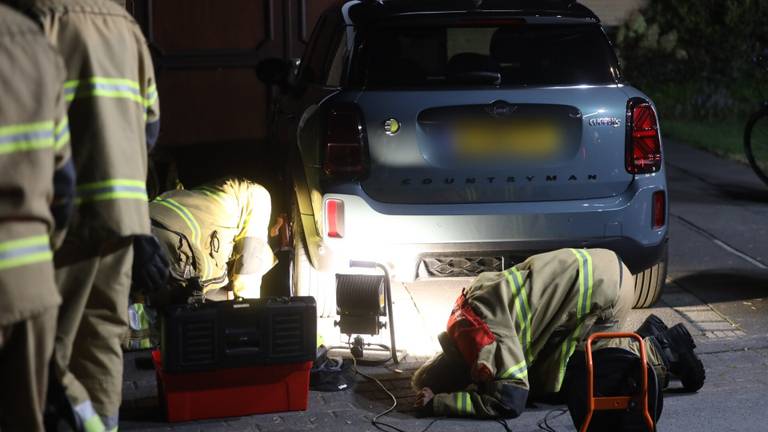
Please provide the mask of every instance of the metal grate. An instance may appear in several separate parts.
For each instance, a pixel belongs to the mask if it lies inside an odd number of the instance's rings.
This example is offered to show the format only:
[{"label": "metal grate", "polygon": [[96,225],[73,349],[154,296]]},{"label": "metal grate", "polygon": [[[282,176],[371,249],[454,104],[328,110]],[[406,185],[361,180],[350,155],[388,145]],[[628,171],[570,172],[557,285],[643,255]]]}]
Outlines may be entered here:
[{"label": "metal grate", "polygon": [[181,363],[187,365],[195,365],[208,364],[214,362],[216,356],[215,329],[214,322],[210,321],[208,322],[188,322],[183,324],[181,341],[183,341]]},{"label": "metal grate", "polygon": [[273,316],[271,324],[272,335],[271,340],[271,352],[272,356],[294,356],[303,354],[303,318],[301,314],[287,314],[289,315]]},{"label": "metal grate", "polygon": [[422,260],[429,276],[438,277],[473,277],[483,272],[498,271],[503,271],[504,258],[499,256],[497,257],[427,257]]}]

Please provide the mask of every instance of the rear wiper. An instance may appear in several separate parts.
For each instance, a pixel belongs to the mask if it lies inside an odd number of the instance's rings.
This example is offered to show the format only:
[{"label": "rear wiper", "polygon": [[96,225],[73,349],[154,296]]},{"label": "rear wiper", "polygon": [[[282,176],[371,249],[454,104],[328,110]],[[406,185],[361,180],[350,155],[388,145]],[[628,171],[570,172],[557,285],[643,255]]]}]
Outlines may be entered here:
[{"label": "rear wiper", "polygon": [[491,71],[470,71],[466,72],[461,72],[452,74],[448,77],[450,82],[460,84],[480,84],[499,85],[501,82],[501,75],[499,72]]}]

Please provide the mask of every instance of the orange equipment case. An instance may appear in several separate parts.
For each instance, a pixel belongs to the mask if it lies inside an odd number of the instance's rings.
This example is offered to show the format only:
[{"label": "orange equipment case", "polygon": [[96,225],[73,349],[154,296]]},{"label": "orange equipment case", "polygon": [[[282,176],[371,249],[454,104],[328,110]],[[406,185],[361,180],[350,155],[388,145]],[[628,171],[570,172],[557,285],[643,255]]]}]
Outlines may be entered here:
[{"label": "orange equipment case", "polygon": [[638,342],[641,361],[641,379],[640,398],[642,403],[641,412],[642,417],[649,432],[656,432],[654,421],[649,412],[648,391],[648,384],[647,361],[645,347],[643,339],[635,333],[607,332],[595,333],[589,336],[586,343],[585,350],[588,378],[588,404],[586,417],[580,429],[580,432],[587,432],[593,415],[595,411],[616,410],[624,410],[628,408],[632,401],[632,395],[612,397],[595,397],[594,368],[592,353],[592,346],[593,342],[600,339],[621,338],[627,338],[636,340]]}]

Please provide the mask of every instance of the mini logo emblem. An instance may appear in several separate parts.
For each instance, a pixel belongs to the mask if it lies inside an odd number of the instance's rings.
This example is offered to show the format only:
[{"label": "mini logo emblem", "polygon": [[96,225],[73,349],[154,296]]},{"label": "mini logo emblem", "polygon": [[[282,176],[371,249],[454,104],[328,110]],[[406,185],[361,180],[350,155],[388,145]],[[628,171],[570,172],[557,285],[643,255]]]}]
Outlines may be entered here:
[{"label": "mini logo emblem", "polygon": [[390,136],[392,136],[396,134],[400,131],[401,127],[401,123],[397,120],[393,118],[390,118],[384,122],[384,129],[386,134]]},{"label": "mini logo emblem", "polygon": [[617,118],[611,117],[604,117],[600,118],[593,118],[588,121],[589,126],[606,126],[619,127],[621,124],[621,120]]},{"label": "mini logo emblem", "polygon": [[496,101],[487,106],[486,110],[492,117],[497,118],[508,117],[516,111],[518,107],[514,105],[509,104],[503,101]]}]

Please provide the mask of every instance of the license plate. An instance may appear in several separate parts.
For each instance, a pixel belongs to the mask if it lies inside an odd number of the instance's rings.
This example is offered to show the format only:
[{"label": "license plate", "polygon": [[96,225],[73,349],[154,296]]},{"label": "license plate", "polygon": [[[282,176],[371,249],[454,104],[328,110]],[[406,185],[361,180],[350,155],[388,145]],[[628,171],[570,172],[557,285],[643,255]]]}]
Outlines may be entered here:
[{"label": "license plate", "polygon": [[560,148],[562,138],[560,130],[550,122],[533,120],[509,120],[502,122],[465,122],[458,124],[455,130],[455,143],[457,154],[462,157],[473,159],[482,159],[504,157],[539,159],[547,158],[555,154]]}]

